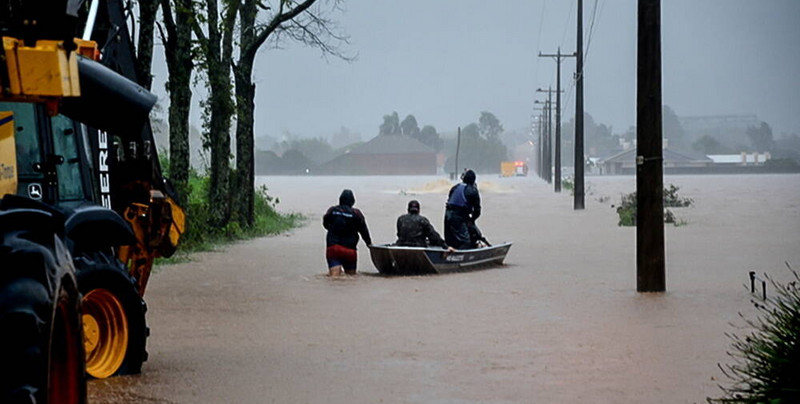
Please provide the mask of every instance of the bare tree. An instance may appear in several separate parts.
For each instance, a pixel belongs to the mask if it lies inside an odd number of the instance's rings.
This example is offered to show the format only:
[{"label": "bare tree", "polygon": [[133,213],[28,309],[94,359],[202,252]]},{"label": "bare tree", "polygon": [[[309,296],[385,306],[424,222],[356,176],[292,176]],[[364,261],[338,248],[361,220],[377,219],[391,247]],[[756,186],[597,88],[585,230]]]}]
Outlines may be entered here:
[{"label": "bare tree", "polygon": [[[236,159],[237,163],[235,181],[240,197],[236,199],[235,211],[239,214],[239,220],[244,225],[252,225],[254,218],[253,212],[254,202],[254,109],[255,85],[252,79],[253,65],[258,51],[270,38],[277,46],[283,39],[295,41],[320,49],[324,55],[351,61],[355,57],[346,55],[340,50],[339,45],[347,42],[349,38],[337,32],[336,24],[326,16],[329,12],[338,9],[339,0],[331,1],[332,7],[328,12],[313,6],[316,0],[295,1],[291,0],[278,0],[275,7],[266,5],[263,1],[251,0],[242,0],[240,11],[240,24],[239,57],[233,67],[235,81],[237,122],[236,131]],[[259,9],[269,14],[266,24],[258,24]]]}]

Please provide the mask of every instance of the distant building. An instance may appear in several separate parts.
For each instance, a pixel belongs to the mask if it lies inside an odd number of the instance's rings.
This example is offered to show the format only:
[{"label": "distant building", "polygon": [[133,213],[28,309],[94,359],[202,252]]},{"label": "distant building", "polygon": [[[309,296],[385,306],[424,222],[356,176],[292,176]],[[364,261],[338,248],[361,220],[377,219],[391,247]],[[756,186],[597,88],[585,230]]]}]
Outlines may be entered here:
[{"label": "distant building", "polygon": [[380,135],[367,142],[359,145],[339,156],[319,166],[314,174],[320,175],[436,175],[439,167],[437,153],[431,148],[415,139],[405,135]]},{"label": "distant building", "polygon": [[741,152],[740,154],[712,155],[707,155],[716,165],[735,165],[739,166],[762,165],[771,158],[770,152],[760,153],[756,152],[752,153]]},{"label": "distant building", "polygon": [[[620,151],[603,158],[599,158],[596,162],[598,170],[601,175],[615,175],[636,174],[636,168],[637,148],[631,148],[631,149]],[[662,154],[664,166],[664,171],[691,171],[706,168],[714,162],[709,158],[705,156],[696,156],[674,151],[669,149],[663,149]]]}]

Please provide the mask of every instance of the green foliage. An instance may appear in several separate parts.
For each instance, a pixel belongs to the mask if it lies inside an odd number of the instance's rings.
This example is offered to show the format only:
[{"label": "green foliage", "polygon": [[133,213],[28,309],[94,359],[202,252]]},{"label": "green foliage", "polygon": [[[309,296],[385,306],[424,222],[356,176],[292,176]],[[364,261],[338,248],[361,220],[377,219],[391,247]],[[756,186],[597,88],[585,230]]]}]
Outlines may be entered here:
[{"label": "green foliage", "polygon": [[563,178],[561,182],[562,188],[571,192],[572,194],[574,191],[574,180],[571,178]]},{"label": "green foliage", "polygon": [[210,204],[208,200],[209,177],[199,175],[194,171],[190,174],[189,185],[189,194],[183,203],[186,214],[186,231],[182,236],[179,251],[179,255],[197,251],[211,250],[217,245],[244,239],[276,234],[298,226],[304,219],[300,214],[280,214],[275,209],[280,200],[269,195],[264,185],[255,192],[254,209],[255,222],[253,226],[245,228],[235,221],[221,228],[209,225],[211,219]]},{"label": "green foliage", "polygon": [[471,123],[462,128],[461,134],[462,136],[462,140],[464,140],[464,138],[478,138],[480,135],[480,127],[475,123]]},{"label": "green foliage", "polygon": [[490,112],[482,111],[480,116],[478,125],[480,134],[487,139],[495,139],[501,135],[504,129],[499,120],[495,115]]},{"label": "green foliage", "polygon": [[758,151],[773,151],[775,144],[771,127],[765,122],[761,122],[760,126],[751,126],[747,128],[746,133],[753,147]]},{"label": "green foliage", "polygon": [[[676,217],[672,211],[665,208],[670,207],[687,207],[692,205],[694,201],[689,198],[683,198],[678,195],[679,187],[671,184],[663,190],[664,222],[672,224],[677,227],[687,224],[687,222]],[[637,206],[637,199],[636,192],[622,195],[620,204],[615,208],[619,218],[618,226],[636,226]]]},{"label": "green foliage", "polygon": [[[575,187],[574,178],[570,177],[562,178],[561,183],[562,189],[569,191],[570,195],[574,197]],[[593,190],[590,183],[584,183],[584,195],[590,195],[595,194]],[[606,200],[610,197],[604,197]]]},{"label": "green foliage", "polygon": [[732,351],[727,353],[733,360],[733,364],[719,366],[732,383],[729,387],[720,386],[725,396],[721,398],[707,400],[711,403],[758,403],[783,404],[800,403],[800,275],[787,264],[795,279],[784,286],[768,277],[777,296],[764,302],[752,301],[759,313],[755,320],[748,320],[742,316],[748,327],[753,329],[752,333],[743,338],[733,334],[727,334],[732,341]]},{"label": "green foliage", "polygon": [[300,139],[296,138],[282,141],[278,146],[278,150],[285,156],[286,151],[295,150],[311,161],[315,164],[321,164],[335,157],[335,154],[331,146],[326,139],[320,137],[316,138],[304,138]]},{"label": "green foliage", "polygon": [[690,198],[683,198],[678,195],[679,188],[671,183],[666,189],[665,187],[663,191],[664,207],[687,207],[692,205],[694,201]]},{"label": "green foliage", "polygon": [[[483,111],[480,117],[481,124],[471,123],[462,128],[458,160],[458,172],[467,167],[474,170],[479,174],[484,173],[497,173],[500,169],[500,162],[508,160],[508,150],[499,137],[503,130],[499,121],[493,114]],[[444,147],[448,158],[445,164],[445,172],[455,172],[456,138]]]},{"label": "green foliage", "polygon": [[796,160],[789,158],[777,158],[768,160],[763,164],[767,167],[779,169],[796,170],[800,168],[800,164]]},{"label": "green foliage", "polygon": [[418,135],[417,139],[437,151],[441,150],[443,142],[438,133],[435,127],[431,125],[425,125],[421,130]]},{"label": "green foliage", "polygon": [[402,134],[413,137],[418,137],[420,130],[416,119],[413,115],[409,114],[404,119],[400,124]]},{"label": "green foliage", "polygon": [[[597,124],[589,113],[584,112],[583,122],[584,126],[584,149],[587,154],[594,155],[600,155],[608,153],[619,148],[619,136],[612,135],[613,128],[604,124]],[[562,141],[564,146],[562,146],[562,165],[570,166],[574,164],[574,150],[566,146],[574,141],[575,121],[573,116],[568,122],[562,123],[561,129]],[[635,131],[632,136],[635,138]],[[555,128],[552,132],[555,133]]]},{"label": "green foliage", "polygon": [[402,133],[401,130],[399,116],[396,111],[388,115],[384,115],[383,119],[383,123],[379,126],[379,135],[397,135]]},{"label": "green foliage", "polygon": [[662,124],[663,138],[668,140],[669,144],[669,147],[673,149],[684,150],[688,148],[685,132],[676,113],[669,106],[665,105],[662,108]]},{"label": "green foliage", "polygon": [[619,206],[617,206],[616,211],[619,217],[618,226],[636,226],[636,193],[634,192],[629,194],[623,194],[621,197],[621,202]]}]

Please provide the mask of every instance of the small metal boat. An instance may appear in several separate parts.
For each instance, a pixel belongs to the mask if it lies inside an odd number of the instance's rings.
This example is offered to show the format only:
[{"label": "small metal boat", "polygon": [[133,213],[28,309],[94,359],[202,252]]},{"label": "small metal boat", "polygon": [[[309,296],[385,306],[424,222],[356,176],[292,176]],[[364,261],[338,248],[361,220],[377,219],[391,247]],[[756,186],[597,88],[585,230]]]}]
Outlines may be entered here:
[{"label": "small metal boat", "polygon": [[502,265],[512,243],[504,243],[475,249],[459,250],[451,252],[439,247],[408,247],[389,244],[380,244],[369,246],[372,262],[381,274],[388,275],[407,275],[438,274],[476,269],[491,266]]}]

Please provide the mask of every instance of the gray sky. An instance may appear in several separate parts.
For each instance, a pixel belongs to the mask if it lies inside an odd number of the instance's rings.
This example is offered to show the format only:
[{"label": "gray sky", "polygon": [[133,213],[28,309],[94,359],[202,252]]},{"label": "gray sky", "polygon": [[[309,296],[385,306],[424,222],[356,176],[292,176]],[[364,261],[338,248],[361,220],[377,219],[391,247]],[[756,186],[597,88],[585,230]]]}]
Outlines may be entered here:
[{"label": "gray sky", "polygon": [[[555,84],[555,60],[537,57],[538,53],[575,52],[576,0],[414,0],[398,1],[346,0],[344,13],[333,15],[352,42],[346,49],[359,55],[354,63],[322,58],[318,50],[285,43],[283,49],[263,49],[257,58],[256,136],[269,135],[277,138],[287,131],[300,136],[329,136],[343,126],[360,133],[365,140],[376,135],[383,116],[397,110],[401,118],[413,113],[420,125],[433,124],[441,134],[476,121],[483,110],[495,113],[507,130],[529,128],[534,98],[544,98],[535,89]],[[662,0],[663,101],[679,115],[754,114],[771,125],[776,137],[786,133],[800,133],[800,0]],[[597,122],[611,125],[616,134],[635,124],[636,0],[584,0],[584,35],[589,37],[595,3],[597,8],[590,40],[585,38],[585,109]],[[574,57],[562,62],[562,86],[568,91],[564,97],[564,122],[574,114]]]}]

